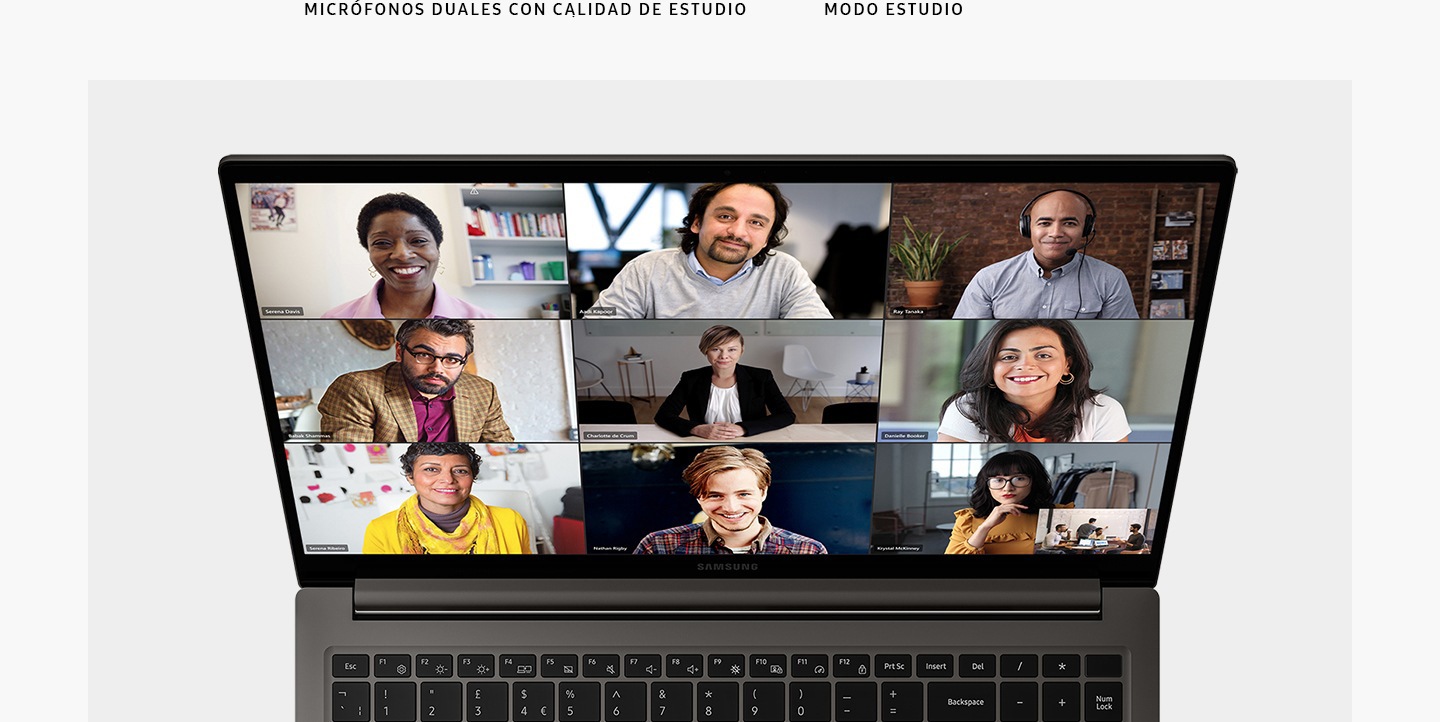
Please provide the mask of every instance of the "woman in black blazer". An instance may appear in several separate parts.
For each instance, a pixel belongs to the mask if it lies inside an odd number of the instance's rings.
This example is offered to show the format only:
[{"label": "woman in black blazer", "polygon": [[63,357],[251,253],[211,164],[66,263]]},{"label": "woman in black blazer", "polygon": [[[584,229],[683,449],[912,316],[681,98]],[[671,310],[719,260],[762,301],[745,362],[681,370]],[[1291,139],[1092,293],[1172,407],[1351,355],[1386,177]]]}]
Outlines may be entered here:
[{"label": "woman in black blazer", "polygon": [[[743,334],[730,326],[718,325],[710,328],[702,336],[698,346],[709,362],[709,366],[684,372],[680,381],[655,414],[656,424],[680,436],[692,435],[714,440],[725,440],[748,436],[789,426],[795,422],[795,415],[780,391],[771,371],[738,364],[744,349]],[[688,420],[679,416],[682,409],[686,411]]]}]

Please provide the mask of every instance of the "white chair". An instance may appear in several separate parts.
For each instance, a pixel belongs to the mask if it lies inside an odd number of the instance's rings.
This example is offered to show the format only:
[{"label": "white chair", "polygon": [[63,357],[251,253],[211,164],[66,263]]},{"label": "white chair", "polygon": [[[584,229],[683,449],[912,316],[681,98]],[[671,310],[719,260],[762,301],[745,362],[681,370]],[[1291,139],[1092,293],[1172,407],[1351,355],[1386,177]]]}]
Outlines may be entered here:
[{"label": "white chair", "polygon": [[602,388],[612,400],[616,399],[604,384],[604,372],[599,366],[585,359],[576,357],[574,362],[576,383],[577,390],[585,390],[590,397],[590,390],[597,386]]},{"label": "white chair", "polygon": [[785,345],[782,367],[783,372],[795,379],[786,396],[802,395],[802,411],[808,411],[809,400],[814,396],[817,388],[824,391],[824,396],[830,396],[823,382],[837,378],[834,373],[818,369],[807,346],[795,344]]},{"label": "white chair", "polygon": [[321,431],[321,417],[318,411],[318,404],[328,390],[328,385],[321,387],[313,387],[309,390],[312,401],[301,409],[292,422],[291,432],[312,432],[317,433]]},{"label": "white chair", "polygon": [[321,416],[318,410],[317,404],[311,403],[301,409],[297,417],[295,417],[292,428],[292,433],[299,432],[321,432]]}]

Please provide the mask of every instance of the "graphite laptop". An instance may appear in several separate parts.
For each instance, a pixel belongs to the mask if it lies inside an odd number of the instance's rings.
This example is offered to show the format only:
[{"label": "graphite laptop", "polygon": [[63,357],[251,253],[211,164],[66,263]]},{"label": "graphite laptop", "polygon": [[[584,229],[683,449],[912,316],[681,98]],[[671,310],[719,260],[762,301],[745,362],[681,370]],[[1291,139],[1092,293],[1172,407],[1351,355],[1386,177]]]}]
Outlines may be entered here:
[{"label": "graphite laptop", "polygon": [[297,720],[532,722],[898,722],[981,720],[1155,720],[1159,713],[1158,575],[1235,171],[1227,157],[1003,158],[226,157],[219,169],[297,579]]}]

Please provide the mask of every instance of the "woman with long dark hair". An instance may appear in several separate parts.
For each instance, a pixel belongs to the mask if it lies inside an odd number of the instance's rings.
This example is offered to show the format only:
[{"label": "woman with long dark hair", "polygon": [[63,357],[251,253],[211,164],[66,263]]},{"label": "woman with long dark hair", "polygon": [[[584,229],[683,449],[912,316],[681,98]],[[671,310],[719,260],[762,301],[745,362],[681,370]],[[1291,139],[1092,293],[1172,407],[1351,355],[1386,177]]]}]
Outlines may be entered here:
[{"label": "woman with long dark hair", "polygon": [[945,554],[1033,554],[1037,538],[1038,511],[1055,507],[1049,476],[1038,458],[1029,452],[1019,450],[1000,453],[988,460],[979,471],[970,499],[971,506],[955,512],[956,521]]},{"label": "woman with long dark hair", "polygon": [[960,390],[943,404],[938,440],[952,442],[1126,442],[1131,430],[1120,402],[1089,386],[1093,366],[1077,328],[1066,320],[1008,320],[996,324],[964,361],[960,375]]}]

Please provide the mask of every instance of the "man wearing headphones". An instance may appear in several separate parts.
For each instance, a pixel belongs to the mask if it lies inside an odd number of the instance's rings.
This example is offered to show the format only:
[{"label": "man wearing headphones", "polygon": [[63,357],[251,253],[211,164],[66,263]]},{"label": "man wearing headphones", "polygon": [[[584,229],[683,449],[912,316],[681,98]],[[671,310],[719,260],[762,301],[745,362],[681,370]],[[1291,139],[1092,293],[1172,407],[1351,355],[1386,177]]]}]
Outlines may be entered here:
[{"label": "man wearing headphones", "polygon": [[1031,248],[1017,256],[986,267],[977,272],[965,290],[953,317],[959,319],[1014,319],[1037,318],[1079,319],[1130,319],[1139,318],[1130,286],[1122,271],[1112,265],[1088,256],[1085,251],[1094,235],[1095,217],[1094,205],[1086,195],[1069,189],[1055,189],[1038,195],[1021,211],[1020,234],[1031,241]]}]

